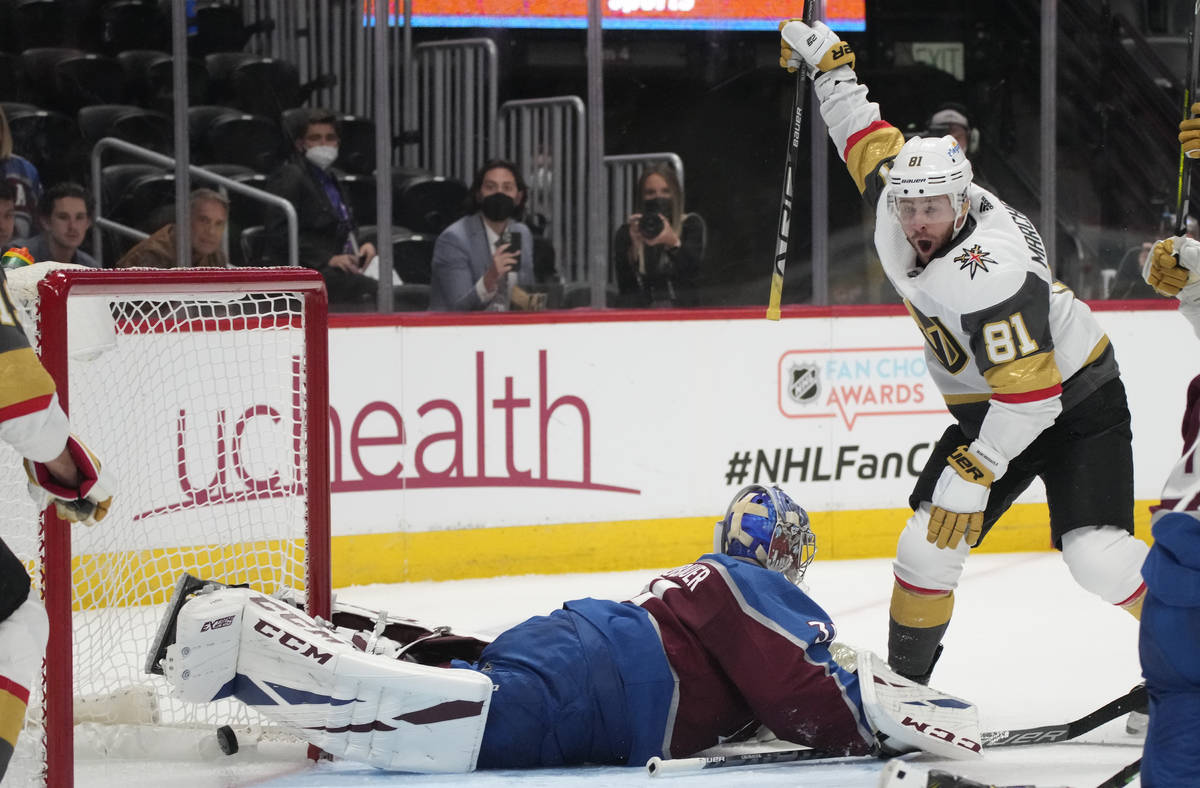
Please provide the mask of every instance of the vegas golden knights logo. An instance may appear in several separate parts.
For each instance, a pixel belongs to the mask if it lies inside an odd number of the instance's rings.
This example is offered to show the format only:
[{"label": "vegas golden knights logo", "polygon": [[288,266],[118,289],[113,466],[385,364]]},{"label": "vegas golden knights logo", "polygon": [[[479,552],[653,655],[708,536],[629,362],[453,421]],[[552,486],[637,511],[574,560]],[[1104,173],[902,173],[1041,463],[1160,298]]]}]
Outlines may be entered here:
[{"label": "vegas golden knights logo", "polygon": [[952,374],[956,374],[964,368],[968,361],[967,353],[945,325],[936,317],[927,317],[905,299],[905,305],[920,328],[930,351],[946,370]]}]

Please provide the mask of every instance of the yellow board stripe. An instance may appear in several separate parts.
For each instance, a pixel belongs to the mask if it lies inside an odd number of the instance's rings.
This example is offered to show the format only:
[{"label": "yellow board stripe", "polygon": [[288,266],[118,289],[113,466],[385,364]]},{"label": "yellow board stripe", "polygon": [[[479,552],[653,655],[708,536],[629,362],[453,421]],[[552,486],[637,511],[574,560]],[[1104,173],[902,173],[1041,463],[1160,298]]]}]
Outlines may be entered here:
[{"label": "yellow board stripe", "polygon": [[[512,575],[605,572],[663,568],[681,565],[712,549],[712,535],[717,516],[701,517],[338,536],[332,539],[332,586],[431,580],[435,581]],[[224,582],[260,585],[285,573],[302,576],[303,542],[265,542],[78,556],[71,561],[76,589],[75,610],[132,604],[134,599],[121,597],[111,580],[115,572],[137,578],[123,587],[138,590],[137,604],[166,602],[180,571],[211,579],[217,573]],[[912,512],[906,508],[809,513],[817,540],[819,561],[894,557],[897,539]],[[1015,504],[975,551],[989,553],[1051,550],[1046,504]],[[1140,501],[1135,510],[1136,535],[1150,543],[1149,505],[1158,501]]]},{"label": "yellow board stripe", "polygon": [[[718,516],[707,517],[510,527],[411,533],[395,533],[333,537],[333,586],[428,580],[445,580],[527,574],[551,574],[655,569],[681,565],[712,549],[712,531]],[[817,561],[894,557],[898,536],[912,512],[906,508],[855,511],[810,512],[810,520],[817,537]],[[1051,550],[1046,504],[1015,504],[975,551],[989,553],[1040,551]],[[1135,510],[1136,533],[1143,541],[1150,542],[1149,505],[1158,501],[1140,501]]]}]

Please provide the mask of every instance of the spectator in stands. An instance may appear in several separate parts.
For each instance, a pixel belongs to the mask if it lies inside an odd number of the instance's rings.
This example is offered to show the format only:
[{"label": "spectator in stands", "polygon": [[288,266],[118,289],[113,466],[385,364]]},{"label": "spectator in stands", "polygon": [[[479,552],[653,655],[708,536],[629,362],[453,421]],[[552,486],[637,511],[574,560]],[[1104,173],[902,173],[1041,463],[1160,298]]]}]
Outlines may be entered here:
[{"label": "spectator in stands", "polygon": [[7,120],[2,108],[0,108],[0,171],[3,175],[3,179],[15,188],[15,237],[28,237],[35,231],[34,214],[42,195],[42,187],[38,172],[35,166],[27,160],[13,152],[13,140]]},{"label": "spectator in stands", "polygon": [[930,117],[927,124],[928,132],[923,136],[935,136],[950,135],[956,140],[971,162],[973,171],[973,181],[982,188],[993,191],[992,187],[982,175],[978,160],[980,149],[980,131],[972,125],[971,115],[964,105],[954,102],[946,102],[939,106]]},{"label": "spectator in stands", "polygon": [[16,237],[15,228],[16,202],[16,189],[12,184],[6,181],[0,181],[0,250],[7,249],[11,241]]},{"label": "spectator in stands", "polygon": [[431,267],[431,310],[456,311],[506,311],[512,309],[539,310],[545,307],[545,295],[529,293],[528,288],[534,284],[533,259],[533,238],[529,227],[520,221],[528,188],[516,164],[499,159],[486,162],[476,173],[469,193],[471,212],[446,228],[436,239]]},{"label": "spectator in stands", "polygon": [[[338,154],[339,136],[337,117],[328,109],[314,108],[292,132],[295,151],[292,157],[273,174],[267,185],[268,190],[288,200],[297,209],[300,264],[321,272],[325,280],[330,300],[335,303],[373,303],[378,289],[378,281],[361,273],[376,254],[374,244],[357,242],[357,228],[349,203],[330,168]],[[280,210],[268,212],[266,231],[270,245],[270,255],[275,262],[282,264],[287,252],[286,218]]]},{"label": "spectator in stands", "polygon": [[44,192],[38,206],[39,217],[43,229],[42,233],[15,243],[27,248],[32,258],[38,262],[51,261],[98,267],[96,260],[79,248],[86,238],[91,225],[93,213],[93,203],[90,193],[82,186],[73,182],[63,182],[53,186]]},{"label": "spectator in stands", "polygon": [[[222,243],[228,218],[229,202],[224,195],[211,189],[199,188],[191,192],[190,199],[190,233],[191,255],[190,267],[229,267],[228,259],[222,247]],[[164,268],[179,267],[176,252],[175,223],[171,223],[164,226],[129,250],[116,264],[117,268],[141,267]]]},{"label": "spectator in stands", "polygon": [[612,264],[616,274],[620,305],[634,307],[659,307],[690,306],[696,303],[696,285],[706,247],[706,225],[698,214],[684,212],[684,190],[673,168],[665,164],[648,166],[640,176],[634,192],[635,204],[639,206],[639,212],[631,214],[627,222],[618,228],[613,245]]}]

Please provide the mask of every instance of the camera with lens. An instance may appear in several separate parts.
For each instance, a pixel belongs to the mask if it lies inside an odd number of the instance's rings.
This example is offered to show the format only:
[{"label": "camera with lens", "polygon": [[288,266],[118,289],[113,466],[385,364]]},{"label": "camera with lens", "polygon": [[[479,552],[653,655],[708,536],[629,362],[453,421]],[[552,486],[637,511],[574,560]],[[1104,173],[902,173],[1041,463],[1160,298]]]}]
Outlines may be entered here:
[{"label": "camera with lens", "polygon": [[668,213],[670,206],[668,201],[661,198],[654,198],[645,201],[641,216],[638,222],[639,232],[647,240],[655,238],[662,233],[665,225],[663,215]]}]

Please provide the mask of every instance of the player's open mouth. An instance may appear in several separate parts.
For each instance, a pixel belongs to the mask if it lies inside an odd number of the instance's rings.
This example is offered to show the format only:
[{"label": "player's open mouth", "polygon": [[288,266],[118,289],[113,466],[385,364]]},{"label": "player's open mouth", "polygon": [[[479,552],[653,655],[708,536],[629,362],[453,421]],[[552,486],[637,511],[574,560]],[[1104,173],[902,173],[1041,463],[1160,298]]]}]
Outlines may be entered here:
[{"label": "player's open mouth", "polygon": [[915,242],[917,243],[918,251],[923,254],[928,254],[932,252],[933,248],[933,241],[926,239],[922,239]]}]

